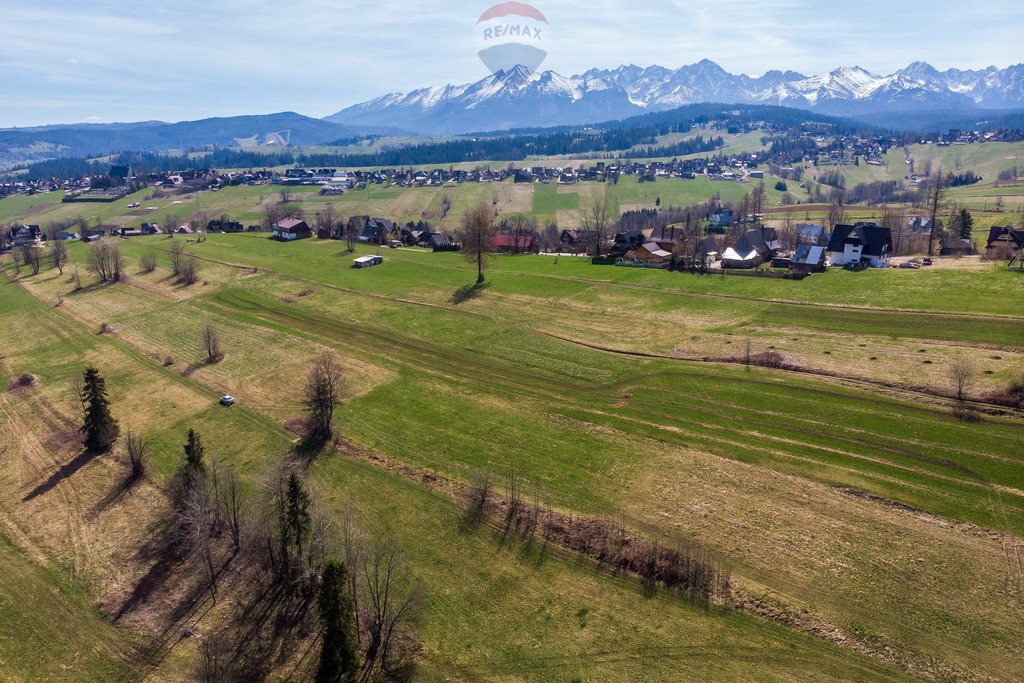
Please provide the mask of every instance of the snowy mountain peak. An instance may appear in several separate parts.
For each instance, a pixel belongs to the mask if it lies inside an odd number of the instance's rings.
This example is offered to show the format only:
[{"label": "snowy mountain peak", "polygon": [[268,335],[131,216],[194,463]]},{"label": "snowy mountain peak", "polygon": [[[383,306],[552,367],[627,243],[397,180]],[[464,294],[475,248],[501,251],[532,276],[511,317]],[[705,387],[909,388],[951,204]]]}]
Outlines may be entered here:
[{"label": "snowy mountain peak", "polygon": [[758,77],[731,74],[713,61],[706,59],[674,70],[656,65],[645,67],[632,64],[610,69],[591,69],[575,76],[564,76],[550,70],[539,74],[523,66],[497,72],[475,83],[422,88],[406,94],[394,93],[351,107],[327,118],[337,123],[389,126],[428,133],[453,133],[539,125],[573,125],[626,117],[647,111],[658,111],[701,102],[774,104],[844,115],[920,109],[1024,108],[1024,65],[975,71],[950,69],[942,73],[926,62],[914,62],[890,75],[878,75],[858,66],[841,67],[815,77],[790,71],[770,70]]}]

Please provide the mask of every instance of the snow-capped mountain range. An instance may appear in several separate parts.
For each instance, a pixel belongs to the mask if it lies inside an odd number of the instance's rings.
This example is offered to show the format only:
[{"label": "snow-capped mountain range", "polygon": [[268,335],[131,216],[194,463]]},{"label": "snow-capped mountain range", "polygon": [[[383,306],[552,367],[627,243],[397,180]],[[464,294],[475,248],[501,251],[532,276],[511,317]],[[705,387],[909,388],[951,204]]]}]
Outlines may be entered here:
[{"label": "snow-capped mountain range", "polygon": [[326,119],[336,123],[395,127],[424,133],[448,134],[522,127],[582,124],[616,119],[651,111],[661,111],[689,104],[709,102],[782,105],[841,115],[899,111],[1001,109],[1024,107],[1024,63],[1001,69],[939,71],[927,63],[916,62],[890,75],[877,75],[858,67],[842,67],[821,76],[807,76],[791,71],[770,71],[759,77],[731,74],[709,59],[676,70],[655,66],[645,68],[632,65],[610,70],[594,69],[568,78],[552,71],[532,72],[522,66],[492,75],[475,83],[422,88],[409,93],[394,93],[344,109]]}]

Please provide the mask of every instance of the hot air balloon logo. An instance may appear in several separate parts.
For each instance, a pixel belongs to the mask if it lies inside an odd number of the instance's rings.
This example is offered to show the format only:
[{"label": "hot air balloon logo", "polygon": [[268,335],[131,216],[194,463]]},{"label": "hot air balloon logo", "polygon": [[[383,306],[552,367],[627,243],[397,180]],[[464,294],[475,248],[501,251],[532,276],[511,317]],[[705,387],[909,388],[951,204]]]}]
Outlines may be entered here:
[{"label": "hot air balloon logo", "polygon": [[477,23],[475,31],[475,43],[480,59],[492,73],[508,73],[520,66],[532,73],[538,69],[548,55],[551,43],[551,29],[544,14],[529,4],[513,1],[496,4],[483,13]]}]

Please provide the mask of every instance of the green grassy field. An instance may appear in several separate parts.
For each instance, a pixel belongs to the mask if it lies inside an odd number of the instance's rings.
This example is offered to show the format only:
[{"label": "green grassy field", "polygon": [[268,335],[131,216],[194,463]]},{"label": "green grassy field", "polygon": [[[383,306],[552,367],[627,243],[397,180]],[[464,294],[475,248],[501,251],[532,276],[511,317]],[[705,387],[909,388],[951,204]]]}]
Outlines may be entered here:
[{"label": "green grassy field", "polygon": [[[869,680],[895,678],[896,672],[800,633],[736,611],[700,611],[671,595],[646,596],[639,587],[552,556],[545,559],[501,543],[487,531],[468,533],[461,527],[459,510],[452,502],[413,483],[359,461],[333,456],[317,463],[310,474],[321,484],[332,510],[355,507],[374,532],[396,538],[430,591],[428,607],[418,631],[425,645],[419,676],[429,680],[445,677],[510,677],[520,680],[573,679],[634,680],[639,676],[660,678],[713,676],[741,680],[754,676],[775,680],[826,680],[848,675]],[[280,425],[281,414],[245,407],[230,411],[212,407],[221,388],[201,373],[185,376],[178,366],[166,368],[153,355],[160,342],[170,351],[188,353],[180,338],[190,321],[209,314],[228,330],[236,316],[202,294],[168,307],[159,295],[140,306],[124,298],[121,286],[90,291],[61,311],[31,296],[17,284],[0,284],[4,322],[5,368],[13,375],[30,369],[40,377],[37,391],[8,395],[1,414],[21,437],[5,454],[20,461],[36,450],[29,444],[48,435],[48,424],[25,416],[26,402],[57,416],[74,416],[74,399],[65,388],[86,358],[100,365],[115,398],[113,409],[125,426],[145,433],[153,449],[155,485],[174,469],[184,428],[196,427],[223,458],[252,476],[266,469],[289,447],[289,437]],[[92,499],[104,496],[110,480],[109,467],[100,462],[59,483],[49,506],[41,495],[30,508],[19,502],[27,485],[16,475],[4,480],[4,494],[16,523],[59,555],[75,583],[91,586],[93,600],[107,601],[107,593],[129,588],[133,571],[122,577],[124,558],[96,551],[91,562],[77,567],[52,530],[66,512],[58,501],[72,499],[89,508]],[[131,499],[84,521],[75,538],[99,540],[109,525],[123,525],[128,514],[138,517],[132,527],[159,513]],[[297,325],[287,334],[253,316],[242,316],[246,329],[235,330],[241,339],[262,328],[279,343],[284,335],[307,345],[313,333]],[[64,622],[71,640],[102,637],[111,627],[88,627],[89,606],[76,603],[77,612]],[[68,579],[41,574],[45,579],[22,589],[33,598],[32,618],[54,615],[56,608],[35,598]],[[150,674],[159,679],[187,675],[192,666],[184,643]],[[14,645],[0,641],[0,672],[17,678],[32,661]],[[79,313],[105,305],[118,330],[114,335],[98,336]],[[82,679],[107,678],[112,664],[97,657],[81,662]],[[347,367],[368,356],[362,348],[341,344]],[[40,348],[24,340],[48,330],[51,342]],[[225,369],[241,382],[253,372],[237,366]],[[33,669],[38,672],[60,663],[48,660]],[[49,283],[24,281],[33,292]],[[144,332],[136,332],[129,323],[137,317]]]},{"label": "green grassy field", "polygon": [[123,635],[103,619],[78,588],[58,571],[37,564],[17,550],[7,539],[0,534],[0,675],[6,680],[59,680],[76,681],[117,680],[125,676],[129,668],[127,657],[128,647]]},{"label": "green grassy field", "polygon": [[[532,214],[541,222],[557,219],[563,227],[576,227],[580,203],[596,196],[607,196],[612,211],[654,206],[658,197],[664,205],[684,206],[702,201],[716,192],[726,201],[736,201],[753,186],[749,183],[713,182],[705,178],[690,180],[671,179],[640,185],[633,176],[625,176],[617,185],[588,183],[565,186],[506,182],[450,184],[444,186],[403,188],[375,185],[337,197],[320,197],[314,187],[289,188],[298,207],[309,220],[331,203],[339,214],[346,216],[363,214],[388,217],[402,222],[426,220],[441,228],[455,230],[466,210],[481,203],[492,204],[501,215]],[[19,195],[0,200],[0,224],[23,222],[44,225],[50,222],[82,218],[91,226],[99,223],[137,227],[144,222],[155,222],[163,226],[187,224],[194,218],[203,223],[224,214],[247,225],[260,223],[265,204],[279,201],[280,188],[275,186],[245,187],[227,187],[219,191],[148,199],[153,190],[144,190],[111,203],[60,203],[61,193],[48,193],[31,196]],[[776,178],[765,178],[769,204],[777,204],[782,194],[774,189]],[[452,201],[451,213],[442,217],[441,199],[446,196]],[[129,209],[129,203],[141,203],[141,208]],[[794,185],[792,192],[798,196],[800,192]]]},{"label": "green grassy field", "polygon": [[[255,477],[288,447],[287,422],[297,416],[304,368],[321,347],[336,350],[346,371],[345,402],[337,423],[347,439],[389,461],[466,482],[481,466],[502,474],[514,466],[563,511],[610,516],[656,538],[694,540],[716,552],[741,590],[840,629],[860,647],[895,666],[935,678],[980,674],[1010,681],[1024,674],[1024,662],[1009,645],[1024,637],[1004,553],[1024,530],[1024,490],[1019,451],[1024,425],[1019,415],[989,415],[962,421],[933,390],[945,389],[950,361],[964,352],[992,374],[978,377],[979,386],[1000,386],[1024,370],[1019,303],[1024,280],[993,265],[979,270],[832,272],[800,282],[696,276],[591,265],[579,258],[499,257],[490,263],[488,288],[460,304],[451,297],[475,275],[459,255],[388,249],[383,267],[357,272],[339,243],[276,244],[259,235],[213,235],[189,248],[202,258],[201,283],[184,289],[167,278],[164,237],[120,241],[130,261],[155,249],[162,265],[150,275],[132,274],[127,283],[70,293],[67,281],[50,270],[3,287],[6,375],[37,373],[42,397],[14,394],[4,413],[39,444],[50,427],[24,416],[23,403],[32,399],[73,420],[74,399],[62,390],[85,357],[102,363],[120,394],[114,410],[132,414],[156,446],[159,476],[170,474],[186,426],[225,436],[225,454]],[[894,675],[847,652],[737,611],[701,613],[666,595],[647,600],[636,588],[563,560],[534,561],[483,533],[460,532],[457,507],[435,491],[359,460],[330,456],[311,470],[338,510],[352,500],[375,528],[398,537],[432,592],[424,625],[423,676],[616,679],[707,676],[731,679],[865,678]],[[100,599],[118,586],[110,568],[125,560],[113,550],[95,567],[66,556],[59,545],[47,549]],[[775,350],[818,376],[702,361],[740,354],[748,338],[757,352]],[[208,318],[223,332],[227,355],[222,363],[196,370],[198,329]],[[210,407],[224,391],[240,398],[237,412]],[[19,503],[17,477],[7,498],[16,515],[40,512]],[[771,652],[760,670],[743,654],[749,646]],[[907,506],[885,505],[843,492],[850,488]],[[71,256],[82,262],[86,246],[75,244]],[[34,336],[61,340],[39,349]],[[709,643],[724,638],[728,644],[710,654]],[[94,334],[105,321],[115,334]],[[649,659],[654,641],[664,654]],[[494,604],[485,614],[471,605]]]}]

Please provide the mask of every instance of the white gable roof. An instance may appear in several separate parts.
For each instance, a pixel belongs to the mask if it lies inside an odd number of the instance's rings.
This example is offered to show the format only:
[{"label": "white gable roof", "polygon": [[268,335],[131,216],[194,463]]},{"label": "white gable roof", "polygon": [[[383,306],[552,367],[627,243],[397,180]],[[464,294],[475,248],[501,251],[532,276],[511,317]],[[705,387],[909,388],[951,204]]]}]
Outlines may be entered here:
[{"label": "white gable roof", "polygon": [[728,247],[723,254],[723,260],[744,261],[751,260],[755,260],[759,255],[757,251],[752,249],[748,254],[741,254],[732,247]]}]

